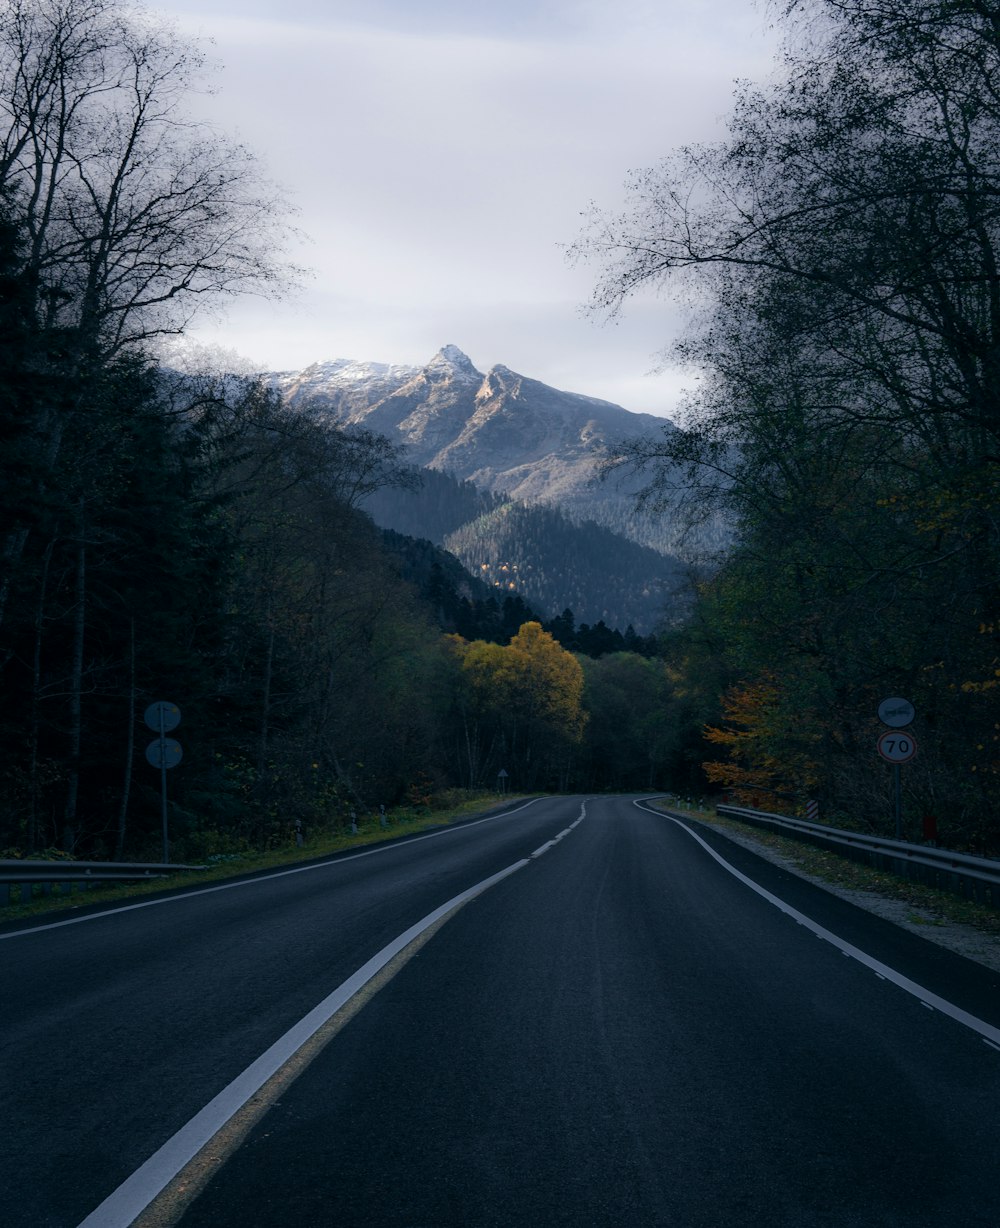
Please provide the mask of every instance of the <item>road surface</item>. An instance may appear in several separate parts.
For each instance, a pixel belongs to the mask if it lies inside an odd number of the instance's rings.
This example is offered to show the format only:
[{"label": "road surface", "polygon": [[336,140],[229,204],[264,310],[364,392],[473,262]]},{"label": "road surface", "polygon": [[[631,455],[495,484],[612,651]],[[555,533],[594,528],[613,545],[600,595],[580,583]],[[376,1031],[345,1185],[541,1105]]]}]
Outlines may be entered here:
[{"label": "road surface", "polygon": [[[164,1166],[206,1106],[347,981],[347,996],[312,1040],[154,1201],[138,1224],[209,1228],[362,1225],[420,1228],[526,1225],[808,1228],[971,1226],[1000,1224],[996,1158],[1000,1079],[1000,977],[847,904],[698,825],[649,812],[637,798],[543,799],[503,816],[310,868],[29,932],[0,931],[5,993],[1,1222],[60,1228],[117,1228],[164,1183]],[[382,953],[388,961],[360,997],[349,997],[352,974]],[[392,943],[452,902],[460,903],[397,954]]]}]

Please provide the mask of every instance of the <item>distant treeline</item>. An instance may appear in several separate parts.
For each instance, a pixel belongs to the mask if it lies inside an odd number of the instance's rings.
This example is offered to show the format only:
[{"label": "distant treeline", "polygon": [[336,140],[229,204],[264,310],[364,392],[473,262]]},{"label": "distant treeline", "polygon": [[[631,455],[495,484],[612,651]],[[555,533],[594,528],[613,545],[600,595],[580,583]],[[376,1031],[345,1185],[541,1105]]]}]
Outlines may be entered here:
[{"label": "distant treeline", "polygon": [[545,620],[516,592],[507,592],[501,598],[492,586],[466,570],[452,554],[423,539],[417,539],[389,530],[382,530],[382,536],[403,577],[415,585],[434,613],[437,624],[444,631],[457,633],[465,638],[504,643],[527,621],[538,621],[564,648],[595,658],[614,652],[631,652],[651,658],[659,653],[660,641],[656,635],[639,636],[629,623],[624,631],[608,627],[602,619],[592,626],[586,623],[576,624],[574,612],[568,608],[553,618]]}]

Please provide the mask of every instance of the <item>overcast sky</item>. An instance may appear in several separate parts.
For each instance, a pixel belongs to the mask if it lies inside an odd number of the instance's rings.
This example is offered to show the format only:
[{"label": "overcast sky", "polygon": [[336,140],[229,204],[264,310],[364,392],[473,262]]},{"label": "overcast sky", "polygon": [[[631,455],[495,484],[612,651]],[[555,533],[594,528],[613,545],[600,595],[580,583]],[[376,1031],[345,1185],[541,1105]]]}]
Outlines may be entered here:
[{"label": "overcast sky", "polygon": [[618,324],[600,324],[580,313],[595,280],[594,270],[568,264],[562,248],[575,240],[590,202],[609,208],[621,205],[626,172],[652,163],[676,146],[720,135],[735,78],[767,75],[776,42],[754,0],[262,0],[171,0],[150,6],[175,18],[185,32],[213,40],[210,55],[221,67],[212,97],[198,102],[200,111],[253,148],[299,209],[296,223],[309,239],[291,255],[313,273],[297,300],[278,305],[247,299],[232,306],[223,322],[198,327],[197,339],[235,350],[263,369],[293,369],[337,357],[421,364],[448,342],[462,348],[482,371],[497,362],[561,388],[612,400],[632,410],[670,415],[684,377],[675,372],[649,374],[679,324],[671,306],[651,298],[633,304]]}]

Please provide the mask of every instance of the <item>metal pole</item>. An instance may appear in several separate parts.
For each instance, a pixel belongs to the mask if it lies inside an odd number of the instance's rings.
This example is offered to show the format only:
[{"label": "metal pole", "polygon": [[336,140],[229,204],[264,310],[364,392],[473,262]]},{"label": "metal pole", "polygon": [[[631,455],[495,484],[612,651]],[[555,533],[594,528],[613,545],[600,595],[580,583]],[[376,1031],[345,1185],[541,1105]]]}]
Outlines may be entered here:
[{"label": "metal pole", "polygon": [[901,785],[901,769],[899,764],[893,764],[894,778],[895,806],[895,836],[897,840],[902,840]]},{"label": "metal pole", "polygon": [[167,787],[166,782],[167,776],[165,738],[165,710],[162,703],[159,710],[160,720],[160,742],[159,746],[161,773],[161,803],[163,854],[163,864],[169,864],[167,797]]}]

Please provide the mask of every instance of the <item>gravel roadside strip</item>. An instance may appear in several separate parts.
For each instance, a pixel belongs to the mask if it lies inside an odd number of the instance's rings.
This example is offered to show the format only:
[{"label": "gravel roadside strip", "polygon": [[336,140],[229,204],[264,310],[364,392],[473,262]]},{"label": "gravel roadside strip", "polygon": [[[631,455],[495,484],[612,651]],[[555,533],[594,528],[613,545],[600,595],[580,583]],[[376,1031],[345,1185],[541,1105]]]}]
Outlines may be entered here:
[{"label": "gravel roadside strip", "polygon": [[889,898],[870,891],[847,889],[805,871],[790,857],[766,845],[752,836],[678,810],[671,810],[679,817],[718,833],[786,870],[839,897],[926,939],[1000,973],[1000,937],[963,924],[945,919],[927,909],[902,900]]}]

